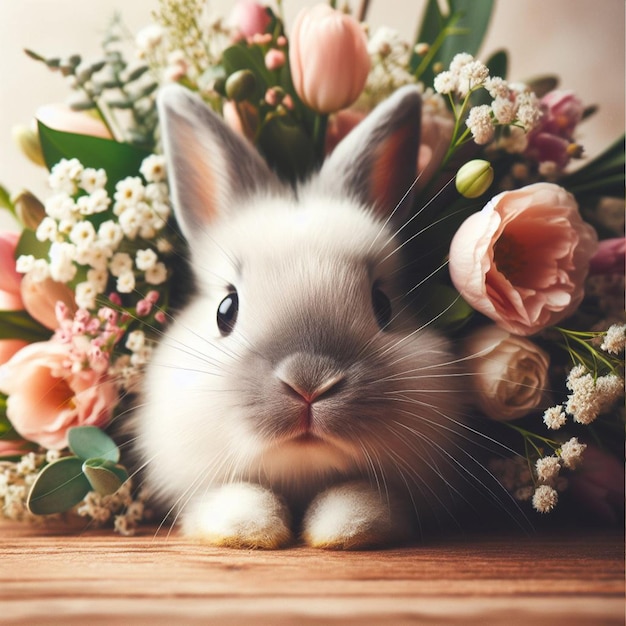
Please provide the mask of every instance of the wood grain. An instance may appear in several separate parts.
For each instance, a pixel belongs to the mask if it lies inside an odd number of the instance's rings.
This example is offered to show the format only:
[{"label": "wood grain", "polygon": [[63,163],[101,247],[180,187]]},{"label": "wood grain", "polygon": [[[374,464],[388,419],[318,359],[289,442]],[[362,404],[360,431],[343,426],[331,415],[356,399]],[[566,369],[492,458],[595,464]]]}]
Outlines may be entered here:
[{"label": "wood grain", "polygon": [[305,625],[504,624],[508,626],[532,624],[603,625],[624,623],[624,582],[623,535],[617,532],[568,532],[561,536],[482,535],[443,539],[402,549],[344,553],[319,551],[298,547],[281,551],[238,551],[197,545],[177,535],[156,535],[149,527],[133,538],[118,537],[109,531],[87,531],[68,536],[25,526],[2,524],[0,528],[0,622],[10,624],[144,624]]}]

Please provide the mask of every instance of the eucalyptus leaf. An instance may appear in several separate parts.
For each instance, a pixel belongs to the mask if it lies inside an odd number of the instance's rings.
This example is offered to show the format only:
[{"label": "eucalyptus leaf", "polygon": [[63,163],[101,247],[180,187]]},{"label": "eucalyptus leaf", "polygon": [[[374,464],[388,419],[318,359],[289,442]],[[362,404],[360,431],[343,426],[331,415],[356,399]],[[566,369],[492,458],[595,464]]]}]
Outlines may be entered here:
[{"label": "eucalyptus leaf", "polygon": [[549,75],[543,75],[524,81],[535,95],[540,98],[558,87],[559,80],[557,76]]},{"label": "eucalyptus leaf", "polygon": [[94,426],[81,426],[68,429],[68,441],[70,450],[78,457],[84,461],[95,458],[101,459],[115,463],[119,461],[120,457],[120,453],[119,449],[113,440],[103,431],[99,428]]},{"label": "eucalyptus leaf", "polygon": [[34,231],[25,227],[20,234],[20,238],[16,247],[15,254],[16,259],[23,255],[31,255],[38,259],[47,259],[50,246],[49,242],[42,242],[37,239]]},{"label": "eucalyptus leaf", "polygon": [[136,80],[145,74],[149,69],[148,65],[140,65],[130,72],[126,78],[126,82],[132,82]]},{"label": "eucalyptus leaf", "polygon": [[40,515],[52,514],[65,512],[80,502],[91,489],[91,485],[83,473],[82,468],[83,461],[75,457],[64,457],[46,466],[46,467],[40,472],[30,490],[27,501],[28,508],[33,514]]},{"label": "eucalyptus leaf", "polygon": [[84,462],[82,466],[82,470],[94,491],[102,495],[110,495],[116,492],[128,478],[128,474],[123,466],[112,463],[103,459],[89,459]]},{"label": "eucalyptus leaf", "polygon": [[9,339],[15,339],[25,341],[30,343],[47,340],[51,337],[52,332],[35,320],[24,310],[16,311],[0,311],[0,340]]},{"label": "eucalyptus leaf", "polygon": [[117,182],[128,176],[132,176],[138,173],[141,163],[151,153],[147,150],[128,144],[102,138],[59,131],[51,129],[39,122],[39,132],[42,149],[46,165],[50,169],[63,158],[77,158],[85,167],[100,168],[104,169],[107,175],[107,183],[106,188],[109,195],[113,196]]}]

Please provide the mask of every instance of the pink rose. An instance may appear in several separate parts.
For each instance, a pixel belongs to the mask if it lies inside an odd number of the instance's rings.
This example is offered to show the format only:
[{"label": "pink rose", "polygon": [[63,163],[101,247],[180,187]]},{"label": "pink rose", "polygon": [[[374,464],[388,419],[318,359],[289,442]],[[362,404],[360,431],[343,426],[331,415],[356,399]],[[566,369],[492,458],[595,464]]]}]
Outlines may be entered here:
[{"label": "pink rose", "polygon": [[[22,275],[15,271],[15,251],[19,238],[18,232],[0,232],[0,310],[7,311],[18,311],[24,309],[20,292]],[[6,362],[19,350],[27,344],[23,341],[14,339],[0,340],[0,365]]]},{"label": "pink rose", "polygon": [[0,367],[0,391],[8,396],[7,405],[7,417],[19,435],[25,439],[39,444],[46,448],[59,450],[67,447],[67,432],[70,427],[85,425],[103,426],[108,423],[118,399],[118,392],[112,381],[90,369],[72,371],[69,351],[72,346],[54,341],[29,344],[13,356],[7,363]]},{"label": "pink rose", "polygon": [[112,139],[111,133],[105,124],[100,120],[86,113],[72,110],[70,106],[60,103],[53,103],[40,107],[36,112],[35,117],[46,126],[56,130],[84,135],[88,135],[108,139]]},{"label": "pink rose", "polygon": [[27,442],[21,439],[4,439],[0,438],[0,459],[8,457],[18,457],[26,454],[32,449]]},{"label": "pink rose", "polygon": [[465,300],[476,310],[482,313],[513,334],[530,335],[565,318],[574,312],[584,296],[584,281],[588,272],[589,262],[597,247],[597,237],[593,228],[581,219],[575,198],[559,186],[548,183],[538,183],[516,190],[503,192],[492,199],[481,211],[470,216],[461,226],[452,240],[449,257],[449,268],[452,281]]},{"label": "pink rose", "polygon": [[597,252],[592,258],[590,262],[590,274],[619,274],[623,275],[625,273],[626,253],[626,238],[613,238],[600,241]]},{"label": "pink rose", "polygon": [[370,68],[370,59],[367,49],[366,37],[360,24],[353,18],[324,4],[318,4],[311,8],[302,9],[294,22],[290,41],[289,58],[294,87],[298,95],[307,106],[319,113],[329,113],[349,107],[360,95],[364,87]]},{"label": "pink rose", "polygon": [[228,21],[235,29],[239,38],[248,38],[258,34],[264,33],[271,20],[267,8],[260,4],[251,0],[239,0],[232,9]]},{"label": "pink rose", "polygon": [[506,421],[520,418],[542,405],[547,397],[549,358],[548,354],[528,339],[513,335],[495,325],[489,325],[474,332],[465,339],[463,352],[466,358],[470,382],[476,394],[476,402],[486,416],[499,421]]}]

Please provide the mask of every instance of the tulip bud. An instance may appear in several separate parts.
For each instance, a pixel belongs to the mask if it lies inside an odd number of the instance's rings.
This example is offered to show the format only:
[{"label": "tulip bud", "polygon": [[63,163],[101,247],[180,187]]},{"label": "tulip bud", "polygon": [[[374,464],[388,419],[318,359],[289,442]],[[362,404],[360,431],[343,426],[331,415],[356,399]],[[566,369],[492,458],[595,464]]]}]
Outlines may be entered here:
[{"label": "tulip bud", "polygon": [[318,113],[326,114],[348,107],[359,97],[365,85],[370,68],[370,60],[367,50],[366,37],[359,23],[353,18],[324,4],[319,4],[310,9],[303,9],[296,18],[292,31],[289,54],[293,83],[297,94],[305,104]]},{"label": "tulip bud", "polygon": [[476,198],[485,193],[493,182],[494,174],[493,168],[489,162],[484,160],[476,159],[466,163],[458,170],[455,181],[456,187],[459,193],[466,198]]},{"label": "tulip bud", "polygon": [[253,94],[256,87],[256,79],[251,70],[240,70],[230,75],[226,81],[225,87],[226,95],[229,99],[238,102],[248,99]]},{"label": "tulip bud", "polygon": [[13,139],[26,157],[31,161],[37,165],[44,166],[46,165],[41,148],[38,133],[29,127],[22,125],[15,125],[12,130]]},{"label": "tulip bud", "polygon": [[31,230],[36,230],[43,219],[46,215],[44,206],[41,202],[35,195],[28,191],[24,190],[12,199],[16,214],[19,220],[24,227]]}]

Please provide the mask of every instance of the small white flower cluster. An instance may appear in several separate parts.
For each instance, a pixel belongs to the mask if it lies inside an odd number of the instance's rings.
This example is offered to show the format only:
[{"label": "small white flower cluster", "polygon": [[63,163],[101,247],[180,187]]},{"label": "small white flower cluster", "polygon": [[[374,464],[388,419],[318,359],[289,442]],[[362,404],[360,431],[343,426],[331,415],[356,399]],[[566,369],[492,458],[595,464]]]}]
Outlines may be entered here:
[{"label": "small white flower cluster", "polygon": [[469,111],[466,122],[475,142],[481,146],[494,140],[496,126],[508,126],[510,131],[505,147],[512,152],[521,152],[526,148],[526,142],[522,139],[526,133],[537,125],[542,115],[541,109],[537,97],[523,85],[509,83],[500,77],[490,77],[488,68],[469,54],[460,52],[452,60],[449,69],[441,72],[434,78],[434,87],[436,92],[452,97],[456,96],[464,101],[475,91],[482,88],[486,89],[492,99],[491,104],[485,104],[472,107]]},{"label": "small white flower cluster", "polygon": [[415,78],[408,70],[411,54],[411,46],[401,38],[400,34],[394,29],[384,26],[378,28],[368,40],[367,48],[371,61],[371,68],[364,91],[363,99],[367,100],[367,107],[373,107],[403,85],[415,83]]},{"label": "small white flower cluster", "polygon": [[[46,215],[36,230],[36,239],[50,243],[48,259],[38,259],[31,255],[22,255],[17,261],[17,270],[40,282],[49,278],[62,283],[73,282],[78,275],[86,278],[74,286],[76,303],[80,308],[95,309],[98,296],[107,290],[111,276],[115,277],[117,293],[132,293],[139,279],[150,285],[161,285],[168,277],[167,265],[157,256],[163,247],[153,241],[163,230],[170,215],[164,158],[159,155],[151,155],[143,161],[140,171],[147,184],[138,177],[129,177],[117,183],[113,200],[109,197],[105,188],[107,181],[105,170],[83,167],[77,159],[62,160],[52,168],[49,181],[55,193],[45,204]],[[113,216],[109,219],[93,219],[93,217],[108,211],[111,204]],[[134,258],[127,250],[135,249]]]},{"label": "small white flower cluster", "polygon": [[548,428],[555,430],[565,425],[568,413],[576,423],[587,425],[595,421],[598,416],[610,409],[617,399],[624,394],[624,380],[613,373],[601,376],[595,376],[580,364],[570,370],[566,383],[567,387],[571,392],[565,404],[550,407],[544,412],[543,421]]},{"label": "small white flower cluster", "polygon": [[29,512],[26,504],[28,493],[46,459],[45,455],[37,454],[31,452],[23,456],[20,461],[15,463],[7,461],[0,462],[0,517],[15,521],[36,521],[41,519]]},{"label": "small white flower cluster", "polygon": [[626,337],[626,324],[613,324],[607,330],[600,348],[610,354],[618,355],[625,351]]},{"label": "small white flower cluster", "polygon": [[134,534],[138,525],[147,515],[145,507],[146,496],[144,492],[140,492],[135,498],[132,493],[132,482],[128,480],[113,494],[104,496],[92,491],[87,494],[76,510],[78,515],[91,518],[99,527],[114,518],[114,529],[119,533],[126,536],[130,536]]}]

